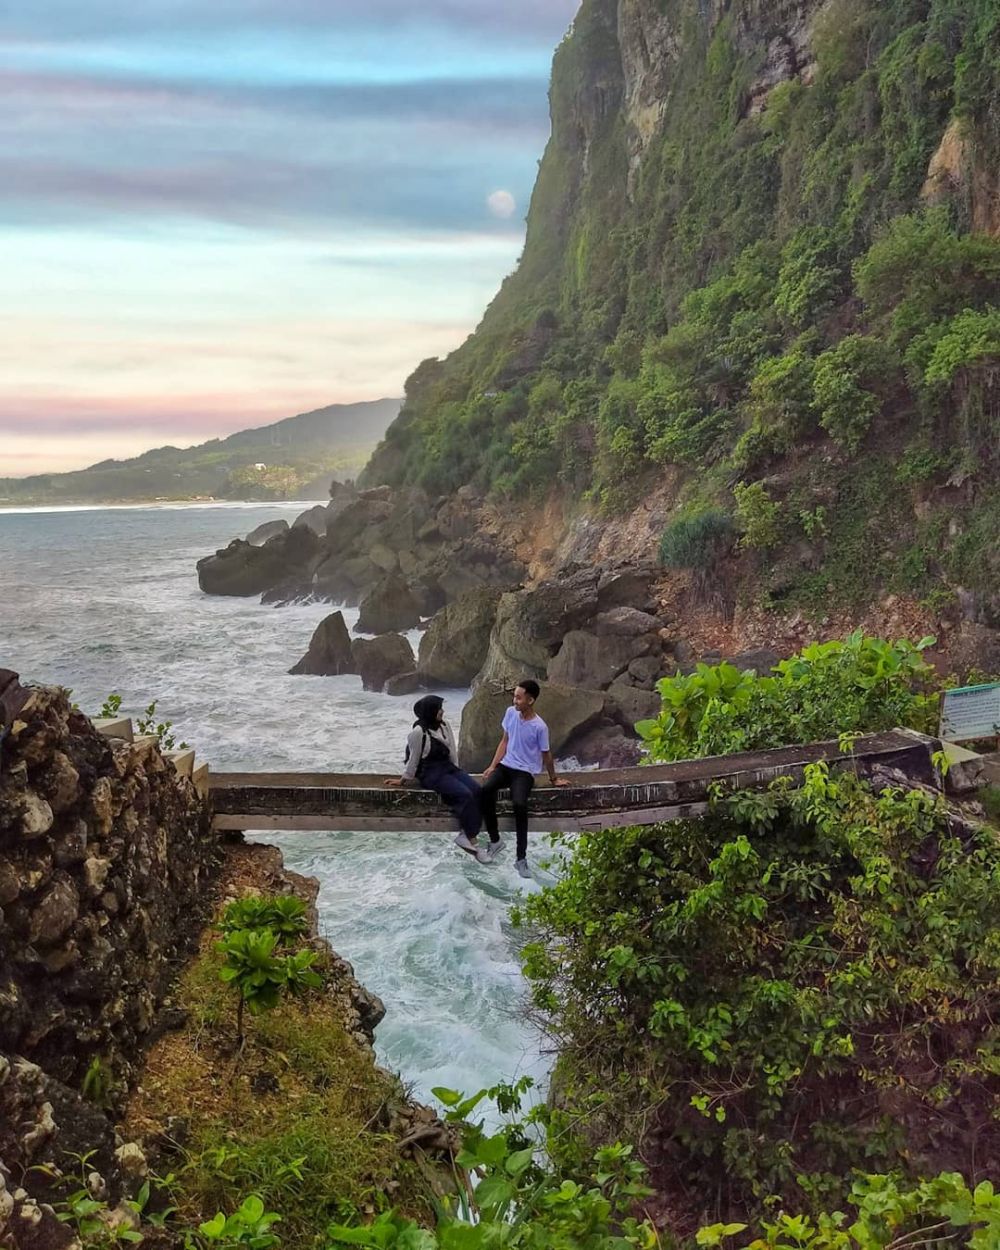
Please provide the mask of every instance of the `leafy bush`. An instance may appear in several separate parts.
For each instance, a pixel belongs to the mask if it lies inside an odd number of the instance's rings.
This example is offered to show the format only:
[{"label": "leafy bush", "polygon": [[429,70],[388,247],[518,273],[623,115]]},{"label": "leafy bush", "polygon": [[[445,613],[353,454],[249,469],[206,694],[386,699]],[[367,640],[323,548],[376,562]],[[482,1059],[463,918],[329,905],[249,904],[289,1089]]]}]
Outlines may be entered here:
[{"label": "leafy bush", "polygon": [[275,933],[281,941],[303,935],[307,929],[307,918],[305,902],[294,896],[269,896],[249,895],[229,903],[224,910],[218,927],[226,934],[242,929],[268,929]]},{"label": "leafy bush", "polygon": [[842,732],[875,732],[901,726],[933,733],[936,724],[938,700],[936,675],[921,653],[935,641],[927,637],[915,646],[904,640],[891,643],[864,636],[859,630],[843,641],[809,645],[799,655],[779,663],[770,676],[761,677],[727,663],[711,666],[699,664],[695,673],[662,679],[658,684],[664,707],[658,719],[639,722],[636,726],[652,763],[832,739]]},{"label": "leafy bush", "polygon": [[852,453],[856,451],[882,407],[882,401],[875,388],[891,367],[889,355],[881,340],[853,334],[842,340],[837,346],[822,354],[817,360],[814,381],[814,402],[821,425],[835,441]]},{"label": "leafy bush", "polygon": [[775,546],[779,540],[780,532],[778,524],[782,506],[772,500],[762,482],[750,484],[740,482],[734,488],[737,522],[741,533],[740,546],[763,550]]},{"label": "leafy bush", "polygon": [[322,985],[322,977],[312,969],[317,957],[315,952],[303,950],[279,957],[275,952],[279,937],[271,930],[238,930],[229,933],[216,947],[226,957],[218,975],[222,982],[233,986],[239,995],[237,1023],[237,1041],[243,1041],[243,1008],[256,1015],[276,1007],[283,993],[297,994],[308,988],[317,988]]},{"label": "leafy bush", "polygon": [[259,1195],[249,1195],[233,1213],[228,1216],[221,1212],[211,1219],[200,1224],[197,1233],[188,1233],[185,1238],[185,1250],[268,1250],[280,1244],[280,1237],[271,1230],[283,1218],[279,1213],[267,1211]]},{"label": "leafy bush", "polygon": [[729,514],[718,508],[708,508],[681,516],[669,524],[662,535],[659,547],[660,560],[667,568],[706,568],[723,556],[732,545],[735,535],[735,525]]},{"label": "leafy bush", "polygon": [[[651,1192],[643,1183],[645,1169],[633,1156],[632,1148],[618,1143],[597,1149],[580,1170],[554,1168],[537,1145],[537,1134],[518,1118],[496,1133],[485,1133],[482,1121],[470,1125],[467,1119],[488,1093],[484,1090],[467,1098],[447,1088],[433,1090],[446,1107],[445,1118],[461,1130],[462,1150],[456,1155],[456,1193],[441,1199],[433,1232],[392,1209],[368,1224],[332,1224],[328,1231],[332,1246],[360,1246],[413,1250],[653,1250],[659,1241],[651,1225],[634,1217],[635,1202]],[[497,1104],[520,1109],[518,1087],[504,1087]],[[479,1178],[474,1189],[469,1177]]]},{"label": "leafy bush", "polygon": [[954,826],[934,795],[919,790],[874,792],[848,772],[835,777],[821,763],[808,767],[802,787],[779,781],[763,794],[743,793],[720,801],[703,821],[583,834],[569,842],[556,883],[524,901],[516,918],[530,933],[523,957],[534,1000],[560,1046],[554,1086],[568,1148],[631,1137],[655,1170],[664,1207],[727,1219],[757,1219],[773,1200],[816,1208],[844,1200],[857,1168],[927,1175],[945,1167],[980,1176],[1000,1166],[1000,1085],[995,1057],[1000,1046],[1000,951],[995,922],[1000,850],[993,832]]}]

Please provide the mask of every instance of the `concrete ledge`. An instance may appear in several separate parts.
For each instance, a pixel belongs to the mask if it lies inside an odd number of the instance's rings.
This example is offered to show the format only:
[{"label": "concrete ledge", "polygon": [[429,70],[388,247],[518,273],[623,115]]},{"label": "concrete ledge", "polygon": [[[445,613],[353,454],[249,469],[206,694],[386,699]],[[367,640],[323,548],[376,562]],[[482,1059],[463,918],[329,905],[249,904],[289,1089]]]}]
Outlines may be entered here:
[{"label": "concrete ledge", "polygon": [[208,763],[203,763],[194,767],[191,777],[192,782],[197,792],[202,799],[207,799],[209,794],[210,778],[209,767]]},{"label": "concrete ledge", "polygon": [[186,748],[179,750],[168,751],[164,753],[166,758],[174,764],[175,769],[180,776],[191,777],[194,771],[195,753],[193,749]]},{"label": "concrete ledge", "polygon": [[113,718],[95,718],[92,723],[97,732],[103,736],[131,742],[134,740],[133,723],[130,717],[117,717]]}]

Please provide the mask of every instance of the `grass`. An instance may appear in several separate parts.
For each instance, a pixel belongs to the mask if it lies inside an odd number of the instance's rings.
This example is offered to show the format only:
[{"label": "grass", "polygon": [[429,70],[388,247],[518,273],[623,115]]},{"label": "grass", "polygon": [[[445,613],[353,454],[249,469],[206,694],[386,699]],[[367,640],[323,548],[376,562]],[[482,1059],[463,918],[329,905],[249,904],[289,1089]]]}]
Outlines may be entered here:
[{"label": "grass", "polygon": [[128,1109],[126,1130],[149,1139],[168,1125],[181,1140],[181,1158],[166,1161],[177,1177],[172,1199],[182,1220],[193,1225],[220,1210],[231,1211],[247,1193],[258,1193],[269,1209],[282,1212],[282,1240],[285,1250],[310,1248],[329,1222],[355,1211],[370,1214],[392,1203],[417,1219],[429,1215],[429,1183],[415,1162],[401,1158],[391,1126],[394,1111],[405,1103],[404,1091],[346,1031],[336,993],[325,989],[299,999],[286,999],[275,1011],[247,1020],[247,1041],[241,1054],[235,1053],[236,1005],[232,991],[217,980],[221,958],[214,949],[214,934],[207,934],[200,953],[180,982],[175,999],[189,1013],[186,1027],[161,1039],[151,1050],[140,1085]]}]

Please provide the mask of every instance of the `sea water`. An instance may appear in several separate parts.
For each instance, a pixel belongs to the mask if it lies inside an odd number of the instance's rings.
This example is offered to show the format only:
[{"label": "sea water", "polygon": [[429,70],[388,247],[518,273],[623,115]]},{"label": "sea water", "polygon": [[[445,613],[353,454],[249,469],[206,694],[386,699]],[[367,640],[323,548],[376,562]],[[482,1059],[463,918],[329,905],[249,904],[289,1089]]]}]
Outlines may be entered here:
[{"label": "sea water", "polygon": [[[267,520],[294,518],[308,503],[256,505],[205,505],[0,511],[0,663],[30,681],[67,686],[81,708],[95,715],[109,693],[121,694],[123,713],[135,715],[156,699],[156,714],[217,770],[400,771],[412,701],[362,691],[359,677],[288,676],[330,604],[269,607],[250,599],[208,597],[199,591],[194,562]],[[454,848],[448,834],[286,833],[267,836],[281,847],[288,867],[319,879],[321,924],[334,949],[351,961],[361,982],[384,999],[388,1012],[376,1035],[376,1052],[425,1100],[436,1084],[467,1091],[529,1074],[543,1083],[547,1066],[538,1036],[524,1018],[517,938],[508,921],[509,904],[524,890],[538,887],[515,876],[510,852],[502,863],[484,867]],[[457,728],[467,691],[442,691],[447,715]],[[344,611],[350,627],[357,612]]]}]

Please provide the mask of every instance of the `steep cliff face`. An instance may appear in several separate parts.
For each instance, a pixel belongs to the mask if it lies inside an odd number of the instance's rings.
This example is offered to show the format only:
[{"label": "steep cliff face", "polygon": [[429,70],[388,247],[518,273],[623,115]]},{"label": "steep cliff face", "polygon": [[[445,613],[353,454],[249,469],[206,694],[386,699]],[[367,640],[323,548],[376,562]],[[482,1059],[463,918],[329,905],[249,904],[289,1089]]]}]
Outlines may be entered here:
[{"label": "steep cliff face", "polygon": [[554,58],[551,92],[552,131],[532,198],[524,253],[471,338],[445,361],[425,361],[409,379],[405,407],[366,471],[368,483],[418,484],[437,494],[469,484],[521,500],[561,494],[566,518],[624,516],[651,499],[670,568],[718,567],[733,584],[731,597],[817,610],[832,599],[862,603],[893,591],[990,618],[998,573],[986,538],[1000,519],[996,447],[1000,420],[1000,200],[1000,13],[990,0],[586,0]]}]

